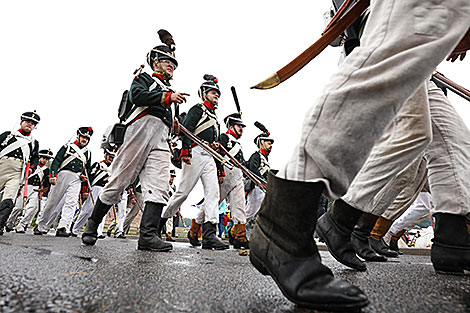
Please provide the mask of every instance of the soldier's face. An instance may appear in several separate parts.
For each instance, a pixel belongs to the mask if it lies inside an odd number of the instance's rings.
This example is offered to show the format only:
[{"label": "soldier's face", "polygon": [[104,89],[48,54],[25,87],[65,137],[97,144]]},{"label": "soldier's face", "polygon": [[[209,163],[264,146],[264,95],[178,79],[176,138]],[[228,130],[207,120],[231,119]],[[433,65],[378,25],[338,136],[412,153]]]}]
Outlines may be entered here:
[{"label": "soldier's face", "polygon": [[263,141],[265,149],[265,150],[270,151],[271,151],[272,147],[272,142],[270,141]]},{"label": "soldier's face", "polygon": [[171,176],[169,182],[171,184],[173,184],[174,180],[174,176]]},{"label": "soldier's face", "polygon": [[86,146],[89,142],[89,138],[81,136],[79,136],[79,142],[82,147]]},{"label": "soldier's face", "polygon": [[167,60],[164,60],[160,61],[160,66],[163,72],[167,74],[169,77],[173,77],[174,69],[175,71],[175,66],[171,61]]},{"label": "soldier's face", "polygon": [[105,154],[105,161],[107,164],[111,164],[114,158],[115,157],[110,156],[109,154]]},{"label": "soldier's face", "polygon": [[40,157],[39,162],[41,165],[45,165],[47,163],[48,159],[43,157]]},{"label": "soldier's face", "polygon": [[36,125],[37,124],[30,120],[25,120],[20,123],[20,126],[23,132],[28,133],[29,133],[34,129]]},{"label": "soldier's face", "polygon": [[206,93],[206,98],[211,104],[215,106],[218,105],[219,93],[214,90],[210,90],[210,91]]},{"label": "soldier's face", "polygon": [[234,132],[240,137],[241,137],[243,133],[243,129],[245,129],[241,126],[236,124],[232,127],[234,128]]}]

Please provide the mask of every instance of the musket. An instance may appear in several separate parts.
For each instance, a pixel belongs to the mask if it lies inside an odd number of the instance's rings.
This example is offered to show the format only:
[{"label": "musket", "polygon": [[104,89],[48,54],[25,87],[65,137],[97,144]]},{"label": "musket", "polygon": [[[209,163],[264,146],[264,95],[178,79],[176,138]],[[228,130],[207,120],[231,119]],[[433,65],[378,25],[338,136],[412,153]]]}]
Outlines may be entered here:
[{"label": "musket", "polygon": [[263,184],[260,180],[255,177],[252,172],[245,168],[235,157],[231,155],[227,149],[221,144],[220,143],[220,148],[239,169],[249,178],[262,190],[266,193],[266,184]]},{"label": "musket", "polygon": [[470,90],[467,89],[451,80],[438,71],[435,71],[432,76],[437,82],[463,98],[468,101],[470,101]]},{"label": "musket", "polygon": [[182,222],[184,227],[186,227],[186,225],[184,221],[183,217],[180,211],[181,210],[178,210],[178,214],[181,219]]},{"label": "musket", "polygon": [[133,188],[130,188],[129,191],[131,195],[132,199],[133,197],[136,202],[136,204],[141,212],[142,214],[143,212],[143,210],[138,201],[136,195],[133,190]]},{"label": "musket", "polygon": [[180,131],[183,133],[207,152],[213,156],[214,158],[220,162],[225,166],[230,169],[233,169],[233,166],[218,153],[210,147],[208,143],[198,137],[191,132],[182,125],[180,123]]},{"label": "musket", "polygon": [[324,32],[319,39],[302,53],[289,63],[274,74],[263,81],[250,88],[253,89],[270,89],[280,84],[292,76],[301,69],[320,53],[332,42],[357,20],[370,4],[370,0],[359,0],[347,10],[346,13],[342,14],[344,10],[337,12],[333,18],[331,25],[328,25]]},{"label": "musket", "polygon": [[86,168],[85,163],[83,167],[85,175],[87,179],[87,183],[90,190],[90,192],[89,192],[92,202],[93,206],[95,206],[95,203],[92,191],[92,189],[88,174]]},{"label": "musket", "polygon": [[30,166],[30,162],[28,162],[26,166],[25,174],[24,187],[23,202],[22,209],[24,212],[25,206],[25,204],[27,200],[28,196],[27,188],[28,184],[29,174]]},{"label": "musket", "polygon": [[238,98],[235,87],[233,86],[232,85],[231,90],[234,100],[237,110],[237,111],[240,115],[242,114]]}]

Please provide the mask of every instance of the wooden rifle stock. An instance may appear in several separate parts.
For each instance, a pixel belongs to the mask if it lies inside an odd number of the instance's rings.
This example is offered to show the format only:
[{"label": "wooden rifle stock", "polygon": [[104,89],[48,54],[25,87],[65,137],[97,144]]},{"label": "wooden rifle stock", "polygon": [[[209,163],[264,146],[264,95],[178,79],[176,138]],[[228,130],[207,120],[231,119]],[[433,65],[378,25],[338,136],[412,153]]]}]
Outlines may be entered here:
[{"label": "wooden rifle stock", "polygon": [[249,178],[259,187],[265,192],[266,192],[266,185],[261,182],[252,172],[247,169],[237,160],[233,157],[221,143],[220,145],[221,149],[244,174]]},{"label": "wooden rifle stock", "polygon": [[439,72],[438,73],[437,71],[433,73],[433,78],[439,83],[450,90],[468,101],[470,101],[470,91],[462,86],[454,82]]},{"label": "wooden rifle stock", "polygon": [[188,136],[188,137],[202,148],[225,166],[230,169],[233,169],[233,165],[228,162],[218,153],[209,146],[206,142],[195,135],[187,129],[182,125],[180,123],[180,130],[184,135]]}]

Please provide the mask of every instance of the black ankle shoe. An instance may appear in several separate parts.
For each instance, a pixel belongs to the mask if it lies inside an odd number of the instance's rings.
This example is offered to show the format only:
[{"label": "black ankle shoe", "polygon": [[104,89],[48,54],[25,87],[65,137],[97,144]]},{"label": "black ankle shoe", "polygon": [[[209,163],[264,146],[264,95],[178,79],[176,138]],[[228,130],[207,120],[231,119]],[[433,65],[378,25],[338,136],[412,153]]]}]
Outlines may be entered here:
[{"label": "black ankle shoe", "polygon": [[380,238],[380,240],[377,240],[372,237],[369,237],[369,243],[373,250],[379,254],[385,256],[385,257],[396,258],[398,257],[398,252],[391,250],[388,246],[383,240],[383,238]]},{"label": "black ankle shoe", "polygon": [[357,255],[367,261],[376,262],[385,262],[388,260],[385,256],[375,253],[370,246],[368,239],[368,237],[365,237],[360,234],[359,234],[355,229],[351,235],[351,243]]},{"label": "black ankle shoe", "polygon": [[369,302],[364,293],[358,288],[345,281],[335,278],[330,270],[322,264],[319,252],[313,238],[317,216],[317,207],[321,193],[324,187],[322,183],[311,183],[292,181],[277,178],[271,172],[268,179],[268,189],[257,218],[250,240],[250,262],[264,275],[270,275],[287,298],[296,304],[317,310],[356,310],[366,306]]},{"label": "black ankle shoe", "polygon": [[188,230],[187,237],[189,240],[190,244],[194,247],[196,247],[201,246],[201,244],[198,238],[196,237],[197,238],[192,238],[189,231]]},{"label": "black ankle shoe", "polygon": [[329,251],[334,258],[339,262],[347,266],[360,271],[366,271],[366,264],[358,258],[351,243],[351,234],[356,223],[363,213],[340,199],[335,201],[331,209],[320,218],[317,223],[317,232],[325,241]]},{"label": "black ankle shoe", "polygon": [[66,228],[64,227],[57,229],[55,236],[58,237],[69,237],[70,235],[66,230]]},{"label": "black ankle shoe", "polygon": [[210,222],[205,222],[202,227],[202,233],[203,237],[202,242],[202,249],[207,249],[222,250],[229,249],[229,245],[226,244],[221,241],[216,235],[216,231],[217,225]]}]

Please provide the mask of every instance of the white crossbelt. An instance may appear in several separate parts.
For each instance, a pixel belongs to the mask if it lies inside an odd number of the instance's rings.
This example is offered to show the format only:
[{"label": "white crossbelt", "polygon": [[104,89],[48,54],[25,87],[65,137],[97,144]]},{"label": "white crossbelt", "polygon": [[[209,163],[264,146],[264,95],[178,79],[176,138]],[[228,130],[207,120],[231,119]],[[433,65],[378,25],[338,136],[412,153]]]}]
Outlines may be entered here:
[{"label": "white crossbelt", "polygon": [[83,164],[85,166],[87,160],[84,154],[87,150],[86,146],[82,149],[80,149],[77,145],[73,143],[69,143],[67,147],[66,153],[71,155],[68,158],[62,162],[60,167],[59,170],[60,170],[66,166],[73,160],[77,157]]},{"label": "white crossbelt", "polygon": [[[126,119],[125,124],[129,123],[130,122],[149,107],[150,106],[139,106],[134,110],[130,116]],[[172,89],[165,85],[158,79],[151,77],[154,79],[154,83],[149,87],[149,91],[151,91],[156,88],[157,84],[161,87],[163,92],[174,92]],[[132,94],[130,94],[130,95],[132,99]],[[133,102],[132,100],[131,98],[131,102]]]}]

